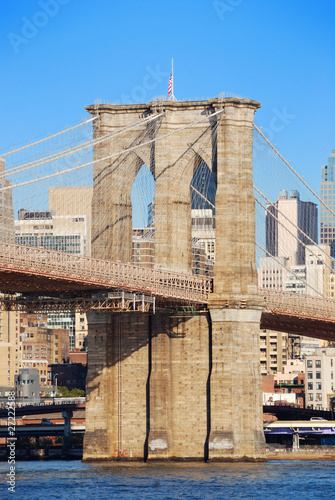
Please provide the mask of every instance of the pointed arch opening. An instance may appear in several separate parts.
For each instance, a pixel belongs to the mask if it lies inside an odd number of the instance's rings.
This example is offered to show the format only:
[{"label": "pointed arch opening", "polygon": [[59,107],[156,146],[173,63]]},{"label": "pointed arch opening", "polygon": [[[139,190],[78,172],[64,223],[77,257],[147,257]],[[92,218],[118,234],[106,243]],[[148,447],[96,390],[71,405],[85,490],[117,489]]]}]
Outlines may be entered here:
[{"label": "pointed arch opening", "polygon": [[215,207],[216,185],[212,172],[205,161],[201,159],[194,173],[190,186],[191,204],[192,236],[192,273],[197,275],[209,277],[213,275],[213,271],[215,259]]},{"label": "pointed arch opening", "polygon": [[154,268],[154,248],[155,242],[154,235],[154,209],[155,187],[155,180],[150,170],[144,162],[138,171],[132,186],[131,192],[132,214],[132,262],[138,266]]}]

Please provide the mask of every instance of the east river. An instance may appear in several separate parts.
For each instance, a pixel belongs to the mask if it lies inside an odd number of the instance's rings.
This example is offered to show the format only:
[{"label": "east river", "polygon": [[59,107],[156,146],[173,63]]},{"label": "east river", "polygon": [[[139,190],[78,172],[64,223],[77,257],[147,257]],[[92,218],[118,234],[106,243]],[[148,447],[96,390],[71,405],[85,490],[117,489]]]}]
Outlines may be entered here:
[{"label": "east river", "polygon": [[8,491],[8,480],[9,465],[5,462],[0,462],[0,496],[1,500],[9,498],[23,500],[77,500],[116,499],[123,500],[134,499],[139,500],[162,499],[166,500],[195,499],[203,500],[228,499],[324,499],[335,498],[335,461],[271,461],[267,463],[205,464],[127,464],[123,465],[98,463],[86,464],[79,461],[36,461],[34,462],[16,462],[15,467],[15,492]]}]

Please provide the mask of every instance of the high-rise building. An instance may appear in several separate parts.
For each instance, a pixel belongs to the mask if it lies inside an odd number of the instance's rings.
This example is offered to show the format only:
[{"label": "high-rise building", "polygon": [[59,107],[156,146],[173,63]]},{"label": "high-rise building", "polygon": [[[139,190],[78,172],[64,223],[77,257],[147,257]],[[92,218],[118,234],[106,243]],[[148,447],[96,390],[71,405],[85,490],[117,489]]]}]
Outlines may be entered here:
[{"label": "high-rise building", "polygon": [[[334,170],[335,166],[335,148],[332,151],[332,156],[328,158],[326,166],[321,167],[321,173],[320,196],[321,199],[328,208],[335,214],[335,174]],[[335,258],[335,218],[330,211],[321,204],[320,215],[320,235],[321,243],[329,244],[331,248],[331,256]]]},{"label": "high-rise building", "polygon": [[301,201],[299,191],[291,190],[289,196],[286,190],[280,191],[278,200],[274,203],[267,206],[268,211],[266,214],[266,249],[270,255],[277,257],[286,257],[289,261],[289,266],[293,266],[305,264],[305,245],[310,245],[317,242],[318,238],[318,211],[315,203]]}]

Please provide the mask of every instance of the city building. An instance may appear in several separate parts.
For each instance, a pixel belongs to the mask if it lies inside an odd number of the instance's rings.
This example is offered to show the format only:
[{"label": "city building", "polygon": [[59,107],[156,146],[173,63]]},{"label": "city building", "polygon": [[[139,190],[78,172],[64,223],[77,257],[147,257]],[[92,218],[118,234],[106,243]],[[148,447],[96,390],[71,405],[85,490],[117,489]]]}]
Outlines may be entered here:
[{"label": "city building", "polygon": [[303,360],[289,359],[284,367],[282,372],[278,372],[274,376],[274,392],[281,393],[292,393],[296,394],[296,402],[301,408],[305,408],[305,364]]},{"label": "city building", "polygon": [[25,368],[19,370],[19,374],[15,376],[15,387],[16,397],[22,400],[26,403],[36,404],[40,402],[40,385],[39,372],[37,369]]},{"label": "city building", "polygon": [[75,216],[80,217],[84,216],[86,223],[85,232],[86,238],[85,255],[90,255],[91,235],[92,206],[93,188],[92,186],[66,186],[64,187],[54,186],[49,188],[49,209],[54,212],[56,216],[63,217],[73,217]]},{"label": "city building", "polygon": [[73,363],[52,364],[49,366],[49,370],[48,377],[50,385],[67,387],[70,390],[74,389],[78,389],[85,390],[85,385],[87,369],[87,366],[81,363],[71,362]]},{"label": "city building", "polygon": [[296,359],[288,359],[286,364],[283,368],[282,372],[278,372],[274,377],[274,380],[276,384],[284,382],[288,383],[293,381],[299,377],[301,380],[301,375],[305,375],[305,364],[304,360]]},{"label": "city building", "polygon": [[133,229],[132,242],[132,263],[139,266],[143,267],[152,268],[154,267],[154,258],[155,254],[154,247],[154,237],[155,235],[154,228],[139,228]]},{"label": "city building", "polygon": [[47,323],[47,315],[43,314],[33,314],[21,313],[20,322],[21,351],[22,353],[22,367],[37,369],[40,377],[40,384],[45,386],[48,382],[48,365],[58,363],[68,359],[69,353],[69,334],[67,330],[61,329],[49,329]]},{"label": "city building", "polygon": [[47,316],[47,327],[50,329],[54,329],[67,330],[69,335],[69,348],[70,350],[76,347],[76,333],[75,328],[76,322],[76,318],[79,313],[71,312],[67,313],[66,311],[61,313],[49,313]]},{"label": "city building", "polygon": [[281,291],[285,289],[286,284],[288,280],[289,270],[289,261],[287,257],[262,257],[259,259],[258,276],[258,284],[259,288],[264,288],[275,289]]},{"label": "city building", "polygon": [[75,318],[75,344],[74,349],[71,345],[71,350],[76,349],[83,350],[81,349],[86,349],[86,339],[88,332],[88,326],[87,317],[86,313],[80,312],[76,312],[74,316]]},{"label": "city building", "polygon": [[[213,208],[192,208],[191,211],[191,224],[192,246],[192,273],[201,276],[205,276],[209,277],[213,275],[214,264],[215,262],[215,213]],[[204,207],[207,205],[203,199],[203,201]]]},{"label": "city building", "polygon": [[63,215],[59,216],[51,211],[27,211],[21,208],[18,212],[18,220],[15,221],[15,239],[16,243],[22,244],[34,247],[42,247],[51,250],[61,251],[79,255],[89,255],[89,225],[87,216],[83,215]]},{"label": "city building", "polygon": [[275,374],[278,372],[282,372],[283,368],[287,361],[287,349],[288,335],[289,334],[272,330],[260,329],[260,357],[261,373],[262,375]]},{"label": "city building", "polygon": [[282,190],[279,194],[279,198],[275,203],[267,205],[266,222],[266,249],[270,255],[278,257],[286,257],[289,261],[289,267],[305,264],[305,250],[304,245],[310,245],[318,242],[318,212],[316,204],[309,202],[300,201],[299,191],[291,190],[289,196],[287,190]]},{"label": "city building", "polygon": [[306,389],[306,406],[312,408],[320,410],[330,410],[330,400],[335,397],[335,380],[334,376],[335,370],[335,348],[331,347],[325,348],[317,348],[314,354],[306,356],[305,361]]},{"label": "city building", "polygon": [[258,286],[261,288],[268,288],[283,291],[288,291],[292,293],[307,294],[314,296],[318,296],[329,297],[332,289],[334,292],[334,276],[331,272],[330,245],[306,245],[305,252],[305,262],[299,265],[290,265],[290,261],[289,257],[280,256],[272,257],[262,257],[259,259],[258,276]]},{"label": "city building", "polygon": [[87,351],[84,351],[80,349],[73,349],[69,354],[69,363],[80,363],[85,366],[87,365]]},{"label": "city building", "polygon": [[[327,165],[321,167],[321,173],[320,196],[321,199],[326,206],[321,205],[320,212],[320,239],[321,243],[328,244],[330,245],[330,253],[331,257],[335,257],[335,218],[333,212],[335,215],[335,177],[334,173],[335,161],[335,148],[332,152],[332,156],[327,158]],[[329,211],[326,207],[329,207]]]},{"label": "city building", "polygon": [[14,378],[17,373],[18,375],[21,365],[20,336],[20,313],[17,311],[0,311],[0,386],[14,386]]}]

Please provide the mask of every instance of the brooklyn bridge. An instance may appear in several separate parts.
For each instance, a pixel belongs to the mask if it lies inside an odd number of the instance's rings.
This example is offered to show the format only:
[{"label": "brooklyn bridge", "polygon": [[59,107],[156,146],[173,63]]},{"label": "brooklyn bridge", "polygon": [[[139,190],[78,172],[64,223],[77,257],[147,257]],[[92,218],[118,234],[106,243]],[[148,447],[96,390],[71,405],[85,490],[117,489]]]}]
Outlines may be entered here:
[{"label": "brooklyn bridge", "polygon": [[[76,255],[41,247],[19,244],[9,238],[0,243],[0,290],[4,295],[2,308],[32,311],[86,310],[89,325],[86,424],[84,459],[265,460],[259,357],[259,327],[334,340],[335,307],[333,299],[318,293],[317,283],[306,283],[306,294],[291,293],[271,287],[261,288],[256,267],[261,255],[276,258],[264,246],[265,216],[269,214],[278,222],[279,215],[269,208],[271,194],[264,191],[263,182],[271,183],[270,164],[275,157],[278,177],[285,179],[284,169],[293,170],[254,123],[254,116],[261,103],[241,97],[222,96],[204,101],[156,101],[138,104],[95,104],[86,108],[92,117],[87,123],[93,127],[93,137],[78,138],[39,158],[26,160],[3,172],[3,178],[14,178],[0,189],[6,192],[58,178],[61,183],[67,173],[87,170],[93,188],[90,251],[85,255]],[[145,224],[146,259],[137,259],[144,242],[134,239],[135,218],[141,204],[150,214]],[[298,234],[299,244],[313,253],[325,250]],[[329,274],[333,271],[330,258],[323,259]],[[142,171],[142,180],[135,195],[133,188]],[[255,173],[255,161],[268,172]],[[26,155],[25,148],[4,155]],[[23,175],[35,169],[42,169],[30,178]],[[290,224],[286,230],[291,236],[297,229]]]}]

